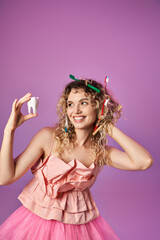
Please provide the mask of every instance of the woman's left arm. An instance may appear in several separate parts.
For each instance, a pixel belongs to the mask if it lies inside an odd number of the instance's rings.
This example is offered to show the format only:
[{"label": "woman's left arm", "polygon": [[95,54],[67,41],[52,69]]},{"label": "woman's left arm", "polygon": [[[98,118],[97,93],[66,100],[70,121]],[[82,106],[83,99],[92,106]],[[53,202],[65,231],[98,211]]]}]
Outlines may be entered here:
[{"label": "woman's left arm", "polygon": [[119,149],[113,147],[109,147],[107,151],[109,150],[110,166],[120,169],[125,170],[144,170],[149,168],[153,163],[153,159],[150,153],[141,145],[128,136],[116,127],[112,125],[109,132],[109,136],[113,138],[122,148],[124,152],[119,150]]}]

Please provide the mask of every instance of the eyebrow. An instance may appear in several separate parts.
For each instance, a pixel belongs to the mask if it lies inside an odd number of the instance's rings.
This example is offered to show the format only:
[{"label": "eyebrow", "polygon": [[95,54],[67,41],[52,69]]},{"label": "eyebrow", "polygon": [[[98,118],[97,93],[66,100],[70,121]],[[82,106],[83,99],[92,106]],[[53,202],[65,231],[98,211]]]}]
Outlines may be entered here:
[{"label": "eyebrow", "polygon": [[[78,101],[80,102],[85,100],[89,101],[89,99],[88,98],[84,98]],[[67,104],[69,102],[73,102],[71,100],[67,100]]]}]

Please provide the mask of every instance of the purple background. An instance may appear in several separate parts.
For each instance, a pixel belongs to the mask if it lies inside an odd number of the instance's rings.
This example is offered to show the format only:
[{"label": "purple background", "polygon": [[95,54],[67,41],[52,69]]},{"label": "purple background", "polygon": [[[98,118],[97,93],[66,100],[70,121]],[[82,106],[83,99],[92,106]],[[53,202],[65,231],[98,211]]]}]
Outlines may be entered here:
[{"label": "purple background", "polygon": [[[61,0],[57,1],[45,0],[0,0],[0,79],[1,83],[0,106],[1,119],[0,124],[0,141],[2,141],[3,131],[11,110],[11,105],[15,98],[20,98],[29,91],[35,96],[40,96],[40,101],[38,112],[39,116],[26,122],[16,130],[14,142],[14,157],[24,150],[33,136],[43,127],[53,125],[57,120],[55,106],[64,86],[70,81],[67,75],[72,74],[78,78],[85,77],[96,79],[102,83],[107,74],[110,78],[109,87],[122,105],[124,114],[116,126],[147,148],[154,158],[154,164],[147,171],[125,171],[104,167],[91,191],[101,214],[112,227],[121,240],[159,240],[160,199],[159,184],[160,180],[159,147],[160,132],[159,125],[159,109],[158,105],[160,85],[159,80],[160,44],[160,0],[136,0],[132,1],[114,0]],[[10,186],[0,186],[0,224],[21,204],[17,198],[23,188],[32,177],[30,170],[26,175]],[[25,104],[22,109],[23,113],[27,114],[27,108]],[[114,146],[119,147],[113,140],[108,142]]]}]

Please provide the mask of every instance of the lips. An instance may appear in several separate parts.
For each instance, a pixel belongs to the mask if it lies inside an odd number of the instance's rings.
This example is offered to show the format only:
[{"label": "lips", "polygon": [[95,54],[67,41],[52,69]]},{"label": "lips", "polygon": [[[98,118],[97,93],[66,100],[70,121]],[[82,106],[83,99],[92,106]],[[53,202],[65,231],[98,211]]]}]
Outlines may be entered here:
[{"label": "lips", "polygon": [[85,116],[75,116],[74,118],[73,116],[74,122],[78,123],[83,121],[85,118]]},{"label": "lips", "polygon": [[84,119],[84,117],[74,117],[75,120],[79,120]]}]

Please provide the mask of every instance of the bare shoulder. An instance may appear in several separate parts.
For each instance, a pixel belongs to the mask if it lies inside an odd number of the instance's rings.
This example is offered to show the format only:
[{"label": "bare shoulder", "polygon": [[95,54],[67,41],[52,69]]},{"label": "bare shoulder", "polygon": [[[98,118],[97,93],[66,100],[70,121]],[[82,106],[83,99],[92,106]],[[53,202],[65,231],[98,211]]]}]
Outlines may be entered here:
[{"label": "bare shoulder", "polygon": [[11,183],[17,180],[25,174],[35,163],[41,156],[45,157],[49,154],[49,150],[51,145],[52,139],[54,135],[54,128],[52,127],[45,127],[43,128],[37,132],[37,134],[33,137],[24,151],[14,159],[15,163],[15,173],[14,177],[11,181]]},{"label": "bare shoulder", "polygon": [[[29,154],[29,156],[34,155],[32,156],[36,158],[41,156],[44,155],[44,157],[49,153],[49,149],[52,141],[52,139],[54,135],[55,128],[53,127],[45,127],[41,129],[40,129],[33,137],[29,143],[26,149],[24,150],[23,155],[26,154],[26,155]],[[16,157],[19,158],[19,157],[20,156]],[[17,160],[19,159],[14,159]]]},{"label": "bare shoulder", "polygon": [[45,127],[41,129],[37,134],[38,134],[40,138],[43,138],[43,140],[48,140],[46,139],[52,138],[53,134],[54,134],[55,128],[53,127]]},{"label": "bare shoulder", "polygon": [[44,157],[48,155],[50,149],[51,143],[55,133],[55,127],[45,127],[43,128],[37,133],[39,138],[40,138],[40,140],[42,144],[44,152]]}]

